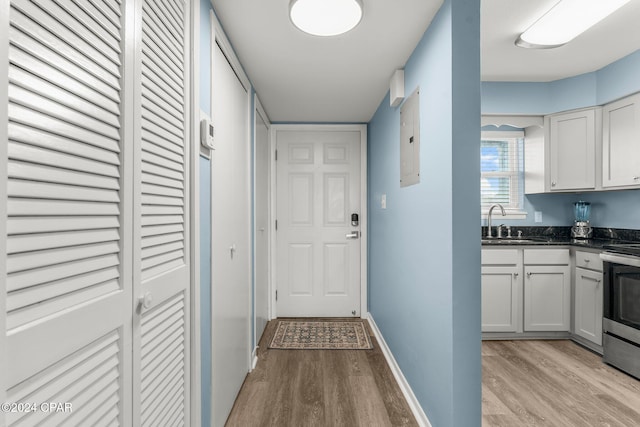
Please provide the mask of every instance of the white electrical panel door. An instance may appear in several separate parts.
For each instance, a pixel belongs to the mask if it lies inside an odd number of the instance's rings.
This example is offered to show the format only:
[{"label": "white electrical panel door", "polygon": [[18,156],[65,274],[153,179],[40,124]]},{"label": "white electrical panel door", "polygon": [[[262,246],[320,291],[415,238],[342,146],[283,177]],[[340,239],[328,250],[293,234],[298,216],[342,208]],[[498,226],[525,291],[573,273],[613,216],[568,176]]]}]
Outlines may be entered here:
[{"label": "white electrical panel door", "polygon": [[400,115],[400,186],[404,187],[415,184],[420,183],[420,126],[419,103],[419,90],[416,90],[405,102],[401,108]]}]

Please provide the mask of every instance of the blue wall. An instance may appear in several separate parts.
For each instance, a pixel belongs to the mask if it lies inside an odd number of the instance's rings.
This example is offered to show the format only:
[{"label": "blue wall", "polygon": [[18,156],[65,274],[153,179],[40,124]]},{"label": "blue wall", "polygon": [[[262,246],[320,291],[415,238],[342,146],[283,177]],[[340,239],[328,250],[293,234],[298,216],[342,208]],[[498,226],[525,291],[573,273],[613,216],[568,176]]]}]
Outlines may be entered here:
[{"label": "blue wall", "polygon": [[[480,245],[467,237],[478,233],[479,191],[480,84],[479,79],[479,0],[446,0],[404,68],[407,94],[420,86],[421,154],[421,183],[405,188],[399,188],[399,108],[390,108],[388,94],[369,124],[368,168],[369,234],[369,309],[424,410],[434,426],[479,426],[481,421],[480,306]],[[387,194],[387,210],[380,209],[381,194]]]},{"label": "blue wall", "polygon": [[[636,92],[640,91],[640,50],[629,55],[597,71],[548,83],[516,82],[482,82],[482,114],[527,114],[542,115],[572,109],[604,104]],[[592,202],[592,225],[598,227],[626,228],[640,229],[640,191],[636,190],[619,191],[593,192],[577,194],[541,194],[525,196],[525,209],[528,213],[527,219],[504,221],[505,224],[515,226],[537,225],[554,226],[567,226],[573,223],[573,203],[581,199]],[[542,212],[542,223],[534,223],[534,211]]]}]

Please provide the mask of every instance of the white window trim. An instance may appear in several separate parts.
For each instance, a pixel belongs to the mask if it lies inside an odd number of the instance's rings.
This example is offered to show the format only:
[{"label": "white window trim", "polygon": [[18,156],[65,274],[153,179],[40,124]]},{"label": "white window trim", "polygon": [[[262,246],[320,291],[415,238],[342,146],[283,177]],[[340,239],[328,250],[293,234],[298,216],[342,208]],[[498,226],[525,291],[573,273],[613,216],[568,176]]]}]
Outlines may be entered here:
[{"label": "white window trim", "polygon": [[[520,131],[481,131],[481,140],[492,139],[515,138],[524,138],[525,136],[524,132]],[[528,212],[523,209],[505,208],[505,216],[501,216],[499,212],[494,218],[499,222],[498,218],[506,220],[523,220],[527,218]],[[481,210],[481,215],[484,220],[487,217],[490,207],[483,207]],[[505,176],[505,173],[496,173],[497,176]],[[511,160],[515,162],[515,159]],[[495,215],[495,208],[494,213]]]}]

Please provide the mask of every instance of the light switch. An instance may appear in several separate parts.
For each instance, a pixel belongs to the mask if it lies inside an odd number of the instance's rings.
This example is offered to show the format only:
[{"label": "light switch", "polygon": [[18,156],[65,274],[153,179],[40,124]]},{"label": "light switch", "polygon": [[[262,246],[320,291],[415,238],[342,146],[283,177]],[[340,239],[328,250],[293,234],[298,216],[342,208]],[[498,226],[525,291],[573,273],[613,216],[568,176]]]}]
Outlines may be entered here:
[{"label": "light switch", "polygon": [[381,197],[381,209],[386,209],[387,205],[387,201],[386,194],[382,194]]},{"label": "light switch", "polygon": [[534,214],[534,219],[535,223],[542,223],[542,212],[540,211],[535,211]]}]

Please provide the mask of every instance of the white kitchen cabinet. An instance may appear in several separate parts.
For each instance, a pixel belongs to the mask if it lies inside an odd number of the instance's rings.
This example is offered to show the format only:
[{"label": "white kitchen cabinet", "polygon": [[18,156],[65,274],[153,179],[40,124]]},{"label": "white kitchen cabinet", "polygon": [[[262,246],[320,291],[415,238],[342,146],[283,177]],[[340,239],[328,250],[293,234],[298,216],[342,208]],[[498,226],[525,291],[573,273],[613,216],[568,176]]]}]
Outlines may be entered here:
[{"label": "white kitchen cabinet", "polygon": [[619,187],[640,187],[640,94],[636,94],[603,106],[602,184],[602,188]]},{"label": "white kitchen cabinet", "polygon": [[596,190],[596,170],[598,149],[601,142],[601,134],[602,112],[600,107],[555,114],[545,117],[545,168],[547,172],[545,176],[547,191],[553,192],[560,191],[585,190]]},{"label": "white kitchen cabinet", "polygon": [[574,333],[600,346],[602,345],[603,289],[602,276],[602,263],[597,253],[577,251],[576,258],[574,300]]},{"label": "white kitchen cabinet", "polygon": [[524,249],[524,331],[569,331],[570,327],[571,293],[569,258],[569,249]]},{"label": "white kitchen cabinet", "polygon": [[482,277],[481,281],[482,291],[482,332],[521,332],[521,319],[522,283],[522,251],[518,249],[482,249]]},{"label": "white kitchen cabinet", "polygon": [[518,332],[518,316],[520,312],[519,295],[519,291],[522,286],[521,266],[514,266],[512,267],[483,267],[481,284],[482,288],[482,332]]}]

